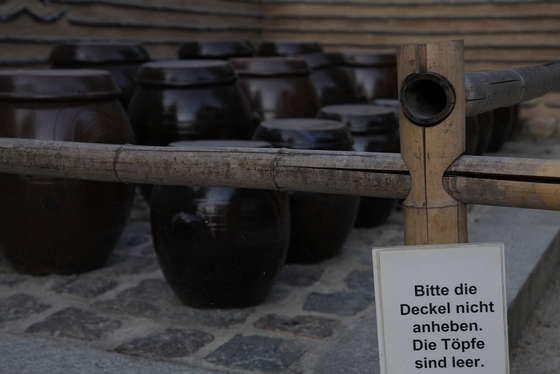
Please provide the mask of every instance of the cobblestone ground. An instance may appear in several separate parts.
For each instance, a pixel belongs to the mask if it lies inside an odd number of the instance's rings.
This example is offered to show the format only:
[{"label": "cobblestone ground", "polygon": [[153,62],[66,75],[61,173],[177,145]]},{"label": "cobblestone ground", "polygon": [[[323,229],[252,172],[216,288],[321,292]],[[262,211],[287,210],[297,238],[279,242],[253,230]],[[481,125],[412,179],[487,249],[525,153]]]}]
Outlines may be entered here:
[{"label": "cobblestone ground", "polygon": [[[182,305],[164,279],[159,267],[152,243],[149,220],[149,208],[138,193],[129,222],[118,244],[104,267],[86,274],[63,276],[54,275],[40,277],[16,274],[4,258],[0,257],[0,331],[30,337],[40,337],[143,358],[171,361],[182,364],[219,371],[236,372],[291,373],[308,372],[306,368],[316,368],[317,372],[374,372],[378,370],[377,357],[371,250],[373,246],[402,245],[402,220],[400,212],[396,211],[387,223],[376,229],[355,229],[345,245],[341,255],[317,265],[286,265],[265,303],[251,308],[227,310],[201,310]],[[359,357],[352,357],[352,347],[364,343],[371,347],[366,357],[360,349]],[[370,332],[355,331],[357,324],[369,320]]]}]

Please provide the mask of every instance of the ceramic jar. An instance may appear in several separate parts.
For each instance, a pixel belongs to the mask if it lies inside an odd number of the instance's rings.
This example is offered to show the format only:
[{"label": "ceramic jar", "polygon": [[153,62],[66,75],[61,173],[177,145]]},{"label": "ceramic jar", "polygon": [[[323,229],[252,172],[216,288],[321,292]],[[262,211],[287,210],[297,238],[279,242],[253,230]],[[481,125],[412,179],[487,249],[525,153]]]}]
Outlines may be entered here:
[{"label": "ceramic jar", "polygon": [[[138,86],[129,104],[128,114],[139,145],[165,146],[174,141],[187,140],[222,139],[250,139],[257,124],[253,119],[248,102],[236,84],[237,77],[228,62],[217,60],[176,60],[145,63],[138,71],[136,78]],[[143,184],[140,189],[145,198],[149,202],[151,188]]]},{"label": "ceramic jar", "polygon": [[398,90],[396,56],[396,51],[390,50],[370,50],[368,51],[346,51],[342,52],[347,66],[355,82],[358,92],[363,102],[370,103],[375,99],[384,98],[392,98],[396,99],[398,96]]},{"label": "ceramic jar", "polygon": [[500,151],[503,145],[513,131],[517,117],[516,110],[517,110],[516,106],[510,106],[499,108],[493,110],[494,120],[494,124],[491,137],[487,149],[488,152],[496,152]]},{"label": "ceramic jar", "polygon": [[142,65],[135,78],[138,86],[130,102],[128,111],[131,123],[137,137],[138,144],[147,145],[165,146],[172,142],[182,140],[227,139],[250,139],[255,125],[252,121],[251,112],[246,99],[235,84],[237,78],[232,68],[226,61],[212,60],[179,60],[171,61],[150,62]]},{"label": "ceramic jar", "polygon": [[285,41],[263,41],[257,46],[256,56],[269,57],[277,56],[290,57],[306,54],[318,53],[322,53],[323,49],[319,43],[311,41],[304,41],[306,40],[298,41],[287,40]]},{"label": "ceramic jar", "polygon": [[109,71],[114,80],[121,91],[119,98],[126,110],[129,101],[136,87],[134,80],[136,72],[140,65],[150,60],[148,53],[141,45],[137,44],[111,43],[73,43],[59,44],[52,49],[49,58],[52,68],[57,69],[99,69]]},{"label": "ceramic jar", "polygon": [[319,98],[310,77],[311,71],[309,66],[303,58],[279,57],[257,57],[255,58],[235,58],[229,60],[239,77],[238,84],[244,94],[247,98],[252,109],[261,120],[268,120],[284,118],[313,118],[320,107]]},{"label": "ceramic jar", "polygon": [[[7,259],[18,272],[30,274],[69,274],[86,272],[102,266],[112,251],[126,224],[134,193],[135,185],[37,176],[2,174],[0,178],[0,248]],[[94,143],[124,144],[135,142],[125,111],[118,99],[118,89],[107,71],[79,70],[21,70],[0,72],[0,116],[3,120],[0,126],[0,137]]]},{"label": "ceramic jar", "polygon": [[[340,251],[354,224],[360,201],[359,196],[294,191],[289,192],[291,216],[291,228],[290,243],[286,263],[315,263],[337,255]],[[346,125],[340,122],[331,120],[303,118],[299,119],[280,119],[261,122],[252,139],[268,141],[276,148],[310,149],[317,150],[352,150],[352,136]]]},{"label": "ceramic jar", "polygon": [[475,155],[477,151],[479,142],[479,122],[477,116],[470,116],[466,117],[465,126],[465,155]]},{"label": "ceramic jar", "polygon": [[190,41],[182,43],[176,55],[181,59],[213,59],[226,60],[230,58],[241,57],[250,57],[254,55],[254,49],[251,43],[245,40],[200,40],[196,41]]},{"label": "ceramic jar", "polygon": [[[278,191],[223,187],[169,186],[159,185],[154,187],[151,205],[151,224],[156,254],[165,277],[177,296],[187,305],[199,308],[239,308],[259,304],[265,299],[284,261],[288,247],[290,232],[290,220],[287,194]],[[171,146],[196,148],[221,147],[268,148],[270,143],[256,141],[191,141],[172,143]]]},{"label": "ceramic jar", "polygon": [[[323,107],[317,114],[318,118],[335,120],[345,123],[351,131],[354,141],[353,150],[361,152],[384,152],[394,153],[399,151],[398,127],[392,108],[363,104],[337,105]],[[374,227],[383,224],[392,212],[397,203],[397,199],[392,199],[362,196],[356,220],[354,227]]]},{"label": "ceramic jar", "polygon": [[488,111],[476,115],[476,120],[478,124],[478,137],[477,146],[475,150],[474,155],[481,155],[487,151],[490,144],[494,126],[494,111]]},{"label": "ceramic jar", "polygon": [[310,76],[319,97],[321,107],[330,105],[343,104],[353,104],[358,102],[358,95],[356,87],[352,78],[344,65],[344,59],[340,53],[316,53],[299,56],[306,60],[312,70]]}]

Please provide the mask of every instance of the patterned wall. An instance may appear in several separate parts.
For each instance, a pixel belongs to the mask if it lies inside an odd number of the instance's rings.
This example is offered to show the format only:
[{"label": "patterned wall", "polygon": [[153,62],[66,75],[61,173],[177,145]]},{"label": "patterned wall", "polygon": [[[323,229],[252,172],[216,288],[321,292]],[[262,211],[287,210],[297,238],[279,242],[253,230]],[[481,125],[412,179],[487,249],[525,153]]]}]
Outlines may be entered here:
[{"label": "patterned wall", "polygon": [[51,48],[55,43],[82,40],[118,40],[144,43],[153,58],[174,57],[178,46],[184,40],[201,38],[208,39],[242,38],[257,42],[262,39],[302,39],[319,41],[329,50],[365,48],[392,48],[400,44],[456,39],[465,39],[467,69],[497,68],[539,64],[560,59],[560,0],[284,0],[0,0],[0,64],[5,67],[26,65],[33,66],[44,64]]}]

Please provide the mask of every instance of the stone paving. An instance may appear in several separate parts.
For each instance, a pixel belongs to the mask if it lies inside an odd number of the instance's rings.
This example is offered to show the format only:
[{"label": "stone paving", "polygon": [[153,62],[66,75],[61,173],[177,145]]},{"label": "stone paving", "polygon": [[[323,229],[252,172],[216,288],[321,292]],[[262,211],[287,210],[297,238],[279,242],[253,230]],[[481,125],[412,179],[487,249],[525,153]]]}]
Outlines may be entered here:
[{"label": "stone paving", "polygon": [[[402,245],[402,219],[400,211],[395,211],[387,223],[376,229],[354,229],[341,255],[317,265],[286,265],[265,303],[253,308],[225,310],[199,310],[182,305],[163,278],[152,244],[149,221],[149,208],[137,193],[129,223],[106,265],[100,269],[81,275],[34,277],[15,273],[4,258],[0,258],[0,331],[4,333],[51,339],[132,356],[175,362],[218,371],[236,372],[291,373],[306,372],[305,367],[319,367],[326,362],[335,342],[344,342],[357,320],[371,319],[371,335],[375,335],[375,326],[371,250],[373,246]],[[361,360],[373,370],[377,370],[377,353],[371,339],[371,353]]]},{"label": "stone paving", "polygon": [[[221,310],[199,310],[182,305],[164,279],[158,265],[151,239],[148,206],[137,193],[129,223],[106,265],[100,269],[81,275],[35,277],[15,273],[0,255],[0,335],[21,337],[150,360],[174,363],[188,369],[196,368],[208,373],[379,373],[371,253],[371,247],[403,245],[402,212],[397,209],[383,226],[371,229],[354,229],[339,256],[317,265],[287,265],[278,278],[267,300],[259,306],[243,309]],[[519,151],[514,144],[509,150],[509,155],[518,155]],[[523,154],[538,157],[534,149]]]}]

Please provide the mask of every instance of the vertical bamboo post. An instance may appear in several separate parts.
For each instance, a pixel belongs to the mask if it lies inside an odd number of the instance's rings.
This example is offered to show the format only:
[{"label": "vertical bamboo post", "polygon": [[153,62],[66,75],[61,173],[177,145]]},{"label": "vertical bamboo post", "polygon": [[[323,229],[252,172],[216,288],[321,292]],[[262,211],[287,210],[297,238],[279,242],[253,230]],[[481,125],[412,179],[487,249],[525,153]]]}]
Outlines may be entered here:
[{"label": "vertical bamboo post", "polygon": [[[465,150],[465,87],[463,41],[458,41],[401,46],[397,51],[400,111],[401,150],[403,159],[411,175],[412,184],[410,192],[403,204],[405,245],[456,243],[468,242],[466,206],[450,197],[442,186],[443,173]],[[425,91],[429,87],[430,95],[418,94]],[[433,117],[438,117],[439,123],[433,124]],[[423,121],[429,117],[431,122]],[[412,112],[407,108],[415,108]]]}]

